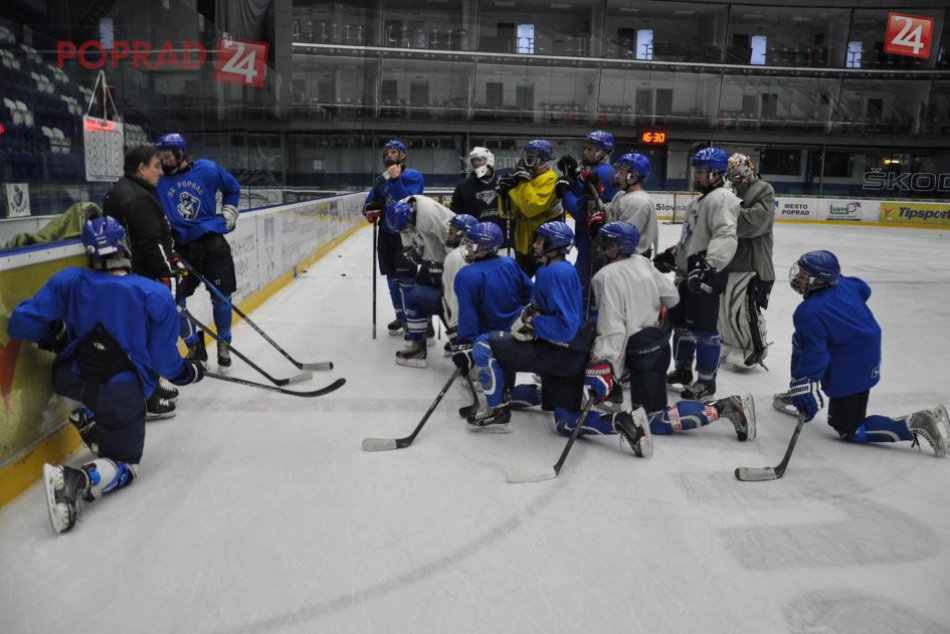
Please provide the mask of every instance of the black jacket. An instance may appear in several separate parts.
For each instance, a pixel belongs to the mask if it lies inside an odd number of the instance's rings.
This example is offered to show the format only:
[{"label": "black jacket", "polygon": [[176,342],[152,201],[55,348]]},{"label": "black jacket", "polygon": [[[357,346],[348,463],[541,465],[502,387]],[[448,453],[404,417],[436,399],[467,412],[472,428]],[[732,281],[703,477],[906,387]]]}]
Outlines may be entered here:
[{"label": "black jacket", "polygon": [[490,216],[499,216],[499,211],[496,188],[498,178],[497,173],[493,175],[492,179],[487,183],[477,178],[473,172],[458,183],[452,197],[451,210],[457,214],[465,213],[473,216],[478,219]]},{"label": "black jacket", "polygon": [[156,188],[134,176],[123,176],[104,197],[104,213],[115,218],[126,228],[131,250],[132,272],[153,279],[175,276],[175,270],[171,263],[174,246],[170,225],[156,193]]}]

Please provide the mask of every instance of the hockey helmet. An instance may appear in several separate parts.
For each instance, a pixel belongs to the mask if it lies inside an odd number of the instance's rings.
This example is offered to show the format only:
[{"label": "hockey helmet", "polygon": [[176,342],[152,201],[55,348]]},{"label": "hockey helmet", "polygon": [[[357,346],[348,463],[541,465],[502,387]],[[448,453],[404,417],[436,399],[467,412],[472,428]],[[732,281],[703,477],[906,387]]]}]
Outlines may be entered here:
[{"label": "hockey helmet", "polygon": [[601,228],[597,236],[596,241],[597,250],[603,254],[609,249],[615,246],[618,248],[619,253],[629,255],[634,254],[640,240],[640,233],[637,227],[631,223],[620,221],[615,221],[606,224]]},{"label": "hockey helmet", "polygon": [[816,291],[837,284],[840,274],[840,266],[835,254],[825,250],[818,250],[804,253],[791,268],[789,272],[789,281],[792,289],[806,297]]},{"label": "hockey helmet", "polygon": [[182,135],[178,133],[172,133],[161,136],[154,144],[158,150],[171,150],[185,153],[187,150],[186,142]]},{"label": "hockey helmet", "polygon": [[503,234],[499,226],[491,222],[478,222],[468,230],[462,242],[465,260],[470,263],[496,254],[504,239]]},{"label": "hockey helmet", "polygon": [[384,222],[386,227],[392,232],[399,233],[409,229],[413,223],[415,211],[414,201],[411,197],[400,201],[394,205],[387,207],[384,213]]},{"label": "hockey helmet", "polygon": [[589,133],[585,138],[585,142],[606,153],[612,152],[614,148],[614,137],[611,133],[601,130],[597,130]]},{"label": "hockey helmet", "polygon": [[535,231],[535,242],[539,239],[543,239],[542,255],[554,251],[566,256],[570,251],[574,244],[575,237],[574,233],[566,223],[561,221],[551,221],[543,224]]},{"label": "hockey helmet", "polygon": [[614,165],[615,170],[622,168],[627,168],[626,183],[619,183],[623,186],[639,183],[641,184],[646,181],[650,174],[651,168],[651,162],[647,156],[637,153],[628,153],[621,156]]},{"label": "hockey helmet", "polygon": [[89,257],[92,268],[103,270],[119,268],[131,269],[130,256],[130,250],[125,229],[116,219],[110,216],[98,216],[86,221],[81,236],[81,241]]},{"label": "hockey helmet", "polygon": [[526,167],[535,168],[544,162],[553,160],[553,145],[547,140],[536,139],[528,142],[523,149],[521,160]]}]

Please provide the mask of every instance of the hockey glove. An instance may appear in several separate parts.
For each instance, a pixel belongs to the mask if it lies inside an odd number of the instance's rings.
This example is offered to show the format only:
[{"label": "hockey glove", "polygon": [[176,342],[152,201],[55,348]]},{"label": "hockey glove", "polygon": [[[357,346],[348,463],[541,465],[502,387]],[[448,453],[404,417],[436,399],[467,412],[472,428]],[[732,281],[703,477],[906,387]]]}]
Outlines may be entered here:
[{"label": "hockey glove", "polygon": [[66,348],[68,343],[66,322],[62,319],[50,324],[47,336],[36,344],[40,349],[58,354]]},{"label": "hockey glove", "polygon": [[519,169],[514,172],[511,175],[516,182],[516,183],[530,181],[533,177],[532,173],[526,169]]},{"label": "hockey glove", "polygon": [[376,221],[381,215],[385,205],[384,201],[380,199],[374,199],[367,204],[363,211],[364,216],[368,222],[372,223]]},{"label": "hockey glove", "polygon": [[609,395],[613,388],[612,366],[605,360],[591,361],[586,367],[584,383],[589,393],[594,400],[594,404],[598,404],[604,401]]},{"label": "hockey glove", "polygon": [[563,175],[568,178],[568,180],[573,181],[577,180],[579,173],[578,164],[575,158],[569,155],[564,155],[557,161],[556,165]]},{"label": "hockey glove", "polygon": [[169,379],[169,381],[178,386],[183,386],[198,382],[202,380],[205,373],[205,369],[203,365],[200,361],[191,359],[183,359],[186,367],[182,373],[175,377]]},{"label": "hockey glove", "polygon": [[414,248],[410,247],[403,247],[403,254],[407,260],[411,261],[416,265],[421,265],[423,261],[422,257],[419,254]]},{"label": "hockey glove", "polygon": [[687,278],[687,286],[690,292],[697,295],[702,294],[711,294],[714,290],[709,283],[716,271],[711,267],[703,256],[699,255],[694,266],[689,272]]},{"label": "hockey glove", "polygon": [[452,351],[452,360],[455,365],[463,375],[467,375],[474,364],[471,354],[472,344],[465,342],[459,342],[456,339],[450,340],[450,351]]},{"label": "hockey glove", "polygon": [[585,183],[585,196],[591,199],[595,196],[592,192],[596,192],[598,198],[602,195],[604,188],[603,184],[598,173],[586,168],[579,178]]},{"label": "hockey glove", "polygon": [[563,198],[566,192],[572,189],[572,182],[565,177],[561,177],[556,181],[555,186],[555,194],[558,199]]},{"label": "hockey glove", "polygon": [[595,208],[589,212],[587,221],[589,233],[592,237],[596,235],[606,222],[606,213]]},{"label": "hockey glove", "polygon": [[675,257],[676,247],[675,244],[653,258],[653,265],[662,273],[669,273],[676,270],[676,259]]},{"label": "hockey glove", "polygon": [[223,217],[226,225],[227,231],[230,232],[234,230],[239,216],[239,213],[237,209],[234,205],[222,205],[221,209],[216,214]]},{"label": "hockey glove", "polygon": [[819,410],[823,408],[824,402],[822,394],[820,390],[818,382],[808,377],[802,378],[793,378],[790,384],[790,388],[788,393],[791,397],[792,403],[801,415],[803,415],[805,422],[811,421],[816,415]]},{"label": "hockey glove", "polygon": [[502,195],[508,194],[518,184],[511,173],[506,175],[501,177],[500,176],[496,189]]},{"label": "hockey glove", "polygon": [[531,342],[537,338],[532,325],[529,323],[529,319],[539,312],[532,304],[528,304],[521,313],[512,325],[511,330],[511,334],[516,340],[524,342]]}]

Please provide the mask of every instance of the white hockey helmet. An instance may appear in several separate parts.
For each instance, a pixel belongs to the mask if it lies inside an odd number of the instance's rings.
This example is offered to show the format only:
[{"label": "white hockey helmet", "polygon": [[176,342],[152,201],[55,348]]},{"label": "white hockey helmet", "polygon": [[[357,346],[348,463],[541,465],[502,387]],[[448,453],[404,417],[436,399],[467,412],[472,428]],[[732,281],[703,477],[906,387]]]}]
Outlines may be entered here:
[{"label": "white hockey helmet", "polygon": [[489,169],[494,170],[495,162],[494,154],[486,148],[481,146],[476,146],[469,152],[469,159],[470,165],[472,160],[477,158],[484,159],[484,164],[478,167],[474,167],[474,170],[478,178],[482,178],[487,174]]}]

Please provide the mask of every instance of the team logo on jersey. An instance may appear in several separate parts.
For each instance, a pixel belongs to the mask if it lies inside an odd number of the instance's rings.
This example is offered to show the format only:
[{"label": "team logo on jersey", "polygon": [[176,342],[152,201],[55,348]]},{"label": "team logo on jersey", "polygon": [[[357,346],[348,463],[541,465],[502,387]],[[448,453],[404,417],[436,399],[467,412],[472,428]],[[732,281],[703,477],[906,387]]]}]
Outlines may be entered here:
[{"label": "team logo on jersey", "polygon": [[187,220],[194,220],[197,216],[200,210],[201,203],[199,198],[186,191],[179,192],[179,201],[177,206],[177,210],[181,217]]},{"label": "team logo on jersey", "polygon": [[496,190],[492,189],[478,192],[475,194],[477,199],[487,205],[493,204],[497,198],[498,194]]}]

